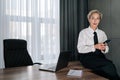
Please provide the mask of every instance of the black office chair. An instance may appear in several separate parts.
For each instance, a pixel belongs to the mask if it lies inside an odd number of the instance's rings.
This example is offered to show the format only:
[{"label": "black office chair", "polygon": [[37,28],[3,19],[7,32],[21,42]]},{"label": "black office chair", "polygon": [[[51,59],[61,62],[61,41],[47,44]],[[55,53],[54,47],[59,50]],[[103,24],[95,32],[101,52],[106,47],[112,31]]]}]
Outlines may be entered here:
[{"label": "black office chair", "polygon": [[27,44],[26,40],[18,39],[5,39],[4,41],[3,39],[4,53],[4,58],[5,64],[5,68],[15,67],[24,66],[33,65],[33,62],[28,52],[27,48]]}]

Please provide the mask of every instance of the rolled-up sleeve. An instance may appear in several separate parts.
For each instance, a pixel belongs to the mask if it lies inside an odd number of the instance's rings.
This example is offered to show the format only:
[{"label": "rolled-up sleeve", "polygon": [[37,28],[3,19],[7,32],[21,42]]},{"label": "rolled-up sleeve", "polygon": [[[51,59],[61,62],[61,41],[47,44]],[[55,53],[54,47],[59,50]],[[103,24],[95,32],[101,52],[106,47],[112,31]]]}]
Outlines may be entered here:
[{"label": "rolled-up sleeve", "polygon": [[82,30],[79,34],[77,48],[79,53],[83,53],[94,52],[95,51],[94,44],[86,44],[87,42],[87,40],[84,32]]},{"label": "rolled-up sleeve", "polygon": [[[109,46],[107,44],[105,51],[103,51],[101,52],[105,54],[109,52]],[[103,35],[103,42],[107,40],[107,34],[106,36],[105,32],[101,35]]]}]

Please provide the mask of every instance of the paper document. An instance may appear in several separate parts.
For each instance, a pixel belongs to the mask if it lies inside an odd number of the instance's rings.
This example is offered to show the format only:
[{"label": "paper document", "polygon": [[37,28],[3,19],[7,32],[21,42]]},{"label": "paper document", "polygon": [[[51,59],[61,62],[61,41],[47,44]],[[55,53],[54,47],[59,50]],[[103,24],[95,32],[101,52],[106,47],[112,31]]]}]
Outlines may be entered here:
[{"label": "paper document", "polygon": [[77,76],[81,77],[83,72],[82,70],[76,70],[70,69],[68,73],[66,74],[69,76]]}]

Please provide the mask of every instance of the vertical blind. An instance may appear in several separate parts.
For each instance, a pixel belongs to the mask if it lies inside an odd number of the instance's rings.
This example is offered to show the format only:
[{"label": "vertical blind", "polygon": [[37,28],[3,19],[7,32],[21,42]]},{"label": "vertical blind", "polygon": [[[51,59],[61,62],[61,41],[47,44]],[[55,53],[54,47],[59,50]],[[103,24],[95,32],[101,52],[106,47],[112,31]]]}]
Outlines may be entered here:
[{"label": "vertical blind", "polygon": [[60,52],[60,46],[59,36],[60,32],[59,27],[59,0],[0,0],[0,36],[1,34],[0,43],[0,63],[0,67],[4,67],[3,64],[4,61],[3,56],[3,39],[13,38],[18,39],[23,39],[27,40],[28,45],[27,45],[29,53],[31,56],[33,60],[33,62],[50,63],[54,61],[55,62]]}]

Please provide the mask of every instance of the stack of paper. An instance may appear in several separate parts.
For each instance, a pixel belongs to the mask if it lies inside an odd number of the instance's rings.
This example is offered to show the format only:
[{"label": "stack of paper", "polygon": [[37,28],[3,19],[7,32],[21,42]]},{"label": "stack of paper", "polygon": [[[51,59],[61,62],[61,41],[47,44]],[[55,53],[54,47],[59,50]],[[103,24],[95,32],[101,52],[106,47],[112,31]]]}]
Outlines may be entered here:
[{"label": "stack of paper", "polygon": [[82,72],[84,71],[80,70],[76,70],[70,69],[68,73],[66,74],[69,76],[77,76],[81,77],[82,76]]}]

